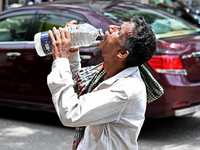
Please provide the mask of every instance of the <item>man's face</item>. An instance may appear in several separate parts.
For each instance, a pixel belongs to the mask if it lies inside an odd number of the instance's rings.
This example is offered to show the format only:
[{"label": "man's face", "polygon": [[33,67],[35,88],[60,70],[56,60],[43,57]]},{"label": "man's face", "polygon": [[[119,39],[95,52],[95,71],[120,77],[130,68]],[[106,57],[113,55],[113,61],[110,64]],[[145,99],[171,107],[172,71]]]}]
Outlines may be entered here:
[{"label": "man's face", "polygon": [[105,34],[105,39],[98,43],[98,49],[101,53],[104,59],[109,58],[107,59],[112,58],[112,59],[116,57],[120,49],[122,49],[121,46],[125,41],[127,38],[128,37],[133,35],[134,23],[130,22],[129,22],[120,26],[110,25],[108,29],[110,30],[108,31],[106,31]]}]

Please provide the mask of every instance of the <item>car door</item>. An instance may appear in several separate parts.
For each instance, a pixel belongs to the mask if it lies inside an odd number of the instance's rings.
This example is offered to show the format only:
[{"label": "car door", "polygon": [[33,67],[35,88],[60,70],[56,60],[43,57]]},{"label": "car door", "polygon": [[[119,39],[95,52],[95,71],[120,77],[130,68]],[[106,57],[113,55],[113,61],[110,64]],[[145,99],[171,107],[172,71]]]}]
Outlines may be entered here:
[{"label": "car door", "polygon": [[[38,107],[44,109],[50,109],[48,110],[54,109],[53,105],[52,104],[51,95],[49,90],[47,86],[47,76],[50,72],[51,70],[52,60],[53,62],[52,57],[51,55],[43,57],[38,56],[36,52],[33,39],[34,39],[32,35],[30,42],[25,45],[26,52],[27,51],[29,51],[28,60],[24,66],[24,67],[27,72],[27,77],[28,75],[27,81],[29,84],[27,88],[26,89],[27,100],[33,104],[34,104],[34,107]],[[35,20],[34,28],[32,29],[34,32],[33,36],[36,33],[50,30],[54,27],[58,28],[59,27],[64,27],[66,23],[72,20],[77,20],[78,23],[86,23],[87,21],[86,19],[78,14],[62,10],[56,10],[40,9],[42,10],[38,10]]]},{"label": "car door", "polygon": [[24,49],[27,43],[27,38],[31,28],[31,23],[33,18],[33,14],[37,11],[33,10],[23,10],[21,11],[13,11],[6,13],[2,14],[0,17],[0,73],[0,99],[1,103],[9,104],[10,103],[17,103],[24,102],[26,99],[26,87],[27,89],[29,83],[27,81],[28,76],[26,75],[28,74],[26,70],[24,70],[23,66],[29,58],[27,57],[27,53]]}]

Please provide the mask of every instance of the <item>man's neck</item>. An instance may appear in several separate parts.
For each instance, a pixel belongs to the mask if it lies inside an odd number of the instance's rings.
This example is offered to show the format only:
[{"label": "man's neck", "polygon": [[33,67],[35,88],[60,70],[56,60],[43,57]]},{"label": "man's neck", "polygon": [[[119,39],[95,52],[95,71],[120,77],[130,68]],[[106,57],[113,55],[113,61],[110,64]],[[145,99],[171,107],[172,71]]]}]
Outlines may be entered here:
[{"label": "man's neck", "polygon": [[126,68],[121,65],[123,64],[115,64],[109,65],[104,63],[103,66],[106,71],[106,75],[105,75],[103,80],[109,79],[110,78],[114,76]]}]

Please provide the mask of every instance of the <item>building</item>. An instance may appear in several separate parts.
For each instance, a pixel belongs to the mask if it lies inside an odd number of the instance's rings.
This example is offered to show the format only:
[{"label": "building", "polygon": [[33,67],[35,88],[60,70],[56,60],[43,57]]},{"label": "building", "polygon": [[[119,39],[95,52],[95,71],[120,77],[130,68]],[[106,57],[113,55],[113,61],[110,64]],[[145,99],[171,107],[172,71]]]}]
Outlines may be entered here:
[{"label": "building", "polygon": [[26,4],[26,0],[0,0],[1,2],[0,1],[1,6],[0,11],[6,10],[10,8],[10,6],[14,5],[12,6],[14,7],[21,6],[25,4]]}]

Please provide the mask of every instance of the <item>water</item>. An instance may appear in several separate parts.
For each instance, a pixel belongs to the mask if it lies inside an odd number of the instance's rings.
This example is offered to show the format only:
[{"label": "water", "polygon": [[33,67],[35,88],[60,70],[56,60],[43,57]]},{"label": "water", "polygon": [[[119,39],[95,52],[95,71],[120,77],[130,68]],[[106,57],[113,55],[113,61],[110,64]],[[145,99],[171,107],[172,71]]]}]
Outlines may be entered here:
[{"label": "water", "polygon": [[[97,37],[100,36],[104,36],[102,29],[97,29],[91,25],[86,23],[84,24],[75,25],[68,27],[64,28],[70,32],[71,40],[71,48],[75,47],[88,46],[89,46],[94,43]],[[48,33],[48,31],[44,32],[42,32],[35,34],[34,39],[35,47],[38,55],[42,57],[43,56],[50,55],[52,52],[52,43]]]}]

